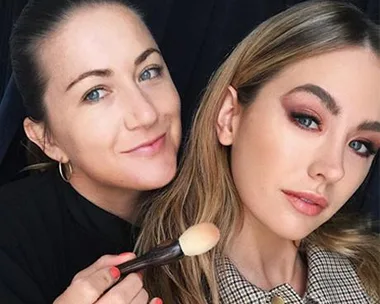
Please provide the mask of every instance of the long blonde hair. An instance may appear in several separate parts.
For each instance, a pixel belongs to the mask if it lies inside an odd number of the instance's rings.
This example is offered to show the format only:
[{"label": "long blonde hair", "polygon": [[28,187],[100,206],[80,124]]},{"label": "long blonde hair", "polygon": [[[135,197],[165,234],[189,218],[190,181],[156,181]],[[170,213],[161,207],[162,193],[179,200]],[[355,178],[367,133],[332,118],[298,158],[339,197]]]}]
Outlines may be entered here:
[{"label": "long blonde hair", "polygon": [[[219,144],[215,129],[217,117],[227,87],[231,85],[237,90],[240,103],[245,106],[253,102],[257,93],[263,85],[277,73],[291,63],[316,55],[351,46],[369,47],[375,54],[380,55],[379,28],[365,17],[359,10],[349,4],[327,1],[310,1],[295,6],[271,18],[252,31],[234,50],[212,77],[195,116],[192,129],[184,153],[184,157],[175,180],[151,201],[148,201],[147,212],[144,216],[143,226],[137,248],[141,254],[164,240],[177,238],[191,225],[201,222],[213,222],[221,229],[221,240],[217,247],[206,254],[192,258],[186,258],[169,266],[150,270],[145,275],[146,286],[152,295],[162,297],[165,303],[193,304],[198,303],[219,303],[214,259],[217,252],[222,252],[229,241],[241,215],[241,203],[231,175],[229,163],[229,149]],[[374,298],[380,295],[380,248],[378,238],[369,234],[360,227],[354,228],[352,221],[346,226],[347,217],[342,216],[343,220],[337,216],[310,235],[306,241],[348,257],[353,261],[364,287]]]}]

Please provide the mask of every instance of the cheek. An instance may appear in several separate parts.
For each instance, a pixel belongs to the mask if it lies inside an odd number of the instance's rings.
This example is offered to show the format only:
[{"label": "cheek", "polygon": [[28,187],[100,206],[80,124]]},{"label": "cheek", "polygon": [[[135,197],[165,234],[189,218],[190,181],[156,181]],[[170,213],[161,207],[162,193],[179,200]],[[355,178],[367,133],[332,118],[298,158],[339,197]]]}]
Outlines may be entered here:
[{"label": "cheek", "polygon": [[95,151],[101,151],[106,147],[111,145],[116,138],[119,122],[120,124],[120,114],[112,113],[105,111],[99,111],[96,109],[84,108],[73,111],[68,111],[63,114],[62,113],[61,122],[57,128],[56,134],[65,149],[70,153],[72,157],[76,157],[72,154],[81,153],[79,154],[85,153],[94,154]]},{"label": "cheek", "polygon": [[180,120],[180,99],[178,94],[176,90],[172,88],[169,88],[166,92],[161,91],[160,93],[159,103],[158,107],[160,108],[160,111],[167,115],[170,115],[172,119],[179,120]]},{"label": "cheek", "polygon": [[236,160],[240,162],[245,162],[248,167],[253,164],[260,173],[267,174],[267,171],[280,173],[281,172],[285,173],[296,165],[304,156],[310,154],[303,150],[307,145],[302,144],[301,140],[297,136],[289,122],[286,121],[284,117],[271,115],[269,118],[264,115],[257,115],[249,119],[243,120],[233,142],[233,150],[235,150]]},{"label": "cheek", "polygon": [[181,105],[179,96],[177,92],[174,87],[169,86],[166,90],[161,90],[154,95],[154,100],[156,108],[159,113],[163,118],[164,124],[169,122],[174,142],[179,145],[181,135]]},{"label": "cheek", "polygon": [[[338,201],[341,201],[340,205],[344,205],[349,198],[355,193],[357,189],[361,186],[369,172],[369,166],[364,166],[360,164],[356,165],[356,166],[351,163],[346,165],[345,175],[344,179],[341,180],[337,186],[337,191]],[[356,163],[358,162],[356,159]]]},{"label": "cheek", "polygon": [[47,105],[48,114],[49,132],[55,144],[57,144],[62,150],[66,151],[72,146],[71,139],[73,135],[73,129],[75,125],[75,119],[73,120],[68,109],[56,103],[51,103]]},{"label": "cheek", "polygon": [[175,116],[179,118],[180,112],[180,98],[178,93],[173,83],[168,79],[167,79],[153,85],[151,86],[145,86],[143,89],[148,98],[152,104],[154,104],[156,108],[160,113],[165,114],[169,114]]},{"label": "cheek", "polygon": [[231,151],[231,170],[237,189],[242,197],[249,197],[254,192],[256,193],[259,189],[270,185],[274,183],[276,178],[281,177],[280,172],[285,169],[282,159],[279,159],[279,155],[285,155],[281,150],[284,148],[281,138],[277,136],[276,130],[270,124],[266,123],[265,119],[256,118],[246,119],[241,121],[238,131],[234,135]]}]

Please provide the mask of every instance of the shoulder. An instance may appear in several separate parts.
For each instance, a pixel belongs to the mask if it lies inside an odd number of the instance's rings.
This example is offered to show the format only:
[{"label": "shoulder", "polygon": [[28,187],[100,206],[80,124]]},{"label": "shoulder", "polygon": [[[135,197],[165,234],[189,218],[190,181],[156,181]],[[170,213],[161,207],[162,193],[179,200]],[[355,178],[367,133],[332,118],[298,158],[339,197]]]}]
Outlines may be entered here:
[{"label": "shoulder", "polygon": [[308,288],[307,292],[308,296],[314,300],[321,301],[327,301],[327,303],[371,303],[370,299],[363,287],[354,265],[349,258],[337,252],[333,252],[314,245],[308,245],[306,250],[307,252],[308,274]]},{"label": "shoulder", "polygon": [[35,172],[29,176],[9,183],[2,186],[0,186],[0,207],[7,201],[18,201],[24,198],[29,196],[33,196],[51,184],[54,175],[52,169],[44,172]]},{"label": "shoulder", "polygon": [[314,267],[318,269],[323,266],[329,269],[343,269],[350,273],[355,270],[354,266],[350,260],[350,259],[343,255],[337,252],[330,251],[315,245],[309,244],[306,249],[309,267]]},{"label": "shoulder", "polygon": [[56,179],[54,171],[51,170],[40,173],[36,173],[27,177],[10,183],[0,187],[0,217],[4,218],[6,216],[12,214],[14,218],[27,212],[29,213],[34,210],[38,210],[41,206],[48,201],[51,203],[56,196]]},{"label": "shoulder", "polygon": [[27,201],[32,201],[42,199],[51,199],[56,193],[60,183],[58,174],[54,168],[51,168],[42,172],[38,171],[32,172],[29,176],[9,183],[4,185],[0,186],[0,209],[2,210],[12,208],[9,206],[17,206],[27,204]]},{"label": "shoulder", "polygon": [[56,275],[54,276],[57,267],[53,263],[53,261],[63,261],[54,242],[59,242],[60,221],[59,196],[57,190],[58,182],[54,171],[47,171],[42,173],[34,173],[30,176],[5,185],[0,188],[0,270],[0,298],[4,299],[6,303],[46,303],[45,297],[49,294],[48,289],[55,290]]},{"label": "shoulder", "polygon": [[[2,246],[7,240],[9,241],[11,236],[26,234],[30,234],[44,228],[45,224],[53,220],[54,216],[57,212],[58,208],[58,197],[55,173],[52,171],[45,171],[47,172],[34,174],[30,176],[3,186],[0,189],[0,242]],[[16,236],[14,239],[18,239]]]}]

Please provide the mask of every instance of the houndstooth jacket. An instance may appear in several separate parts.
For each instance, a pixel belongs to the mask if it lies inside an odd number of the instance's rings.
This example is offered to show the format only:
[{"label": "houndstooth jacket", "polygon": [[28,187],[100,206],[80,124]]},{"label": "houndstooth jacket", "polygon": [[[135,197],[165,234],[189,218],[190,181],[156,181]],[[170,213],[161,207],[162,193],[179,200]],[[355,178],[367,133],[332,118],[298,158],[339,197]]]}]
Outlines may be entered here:
[{"label": "houndstooth jacket", "polygon": [[311,245],[306,248],[306,255],[308,266],[308,280],[306,294],[301,298],[289,284],[284,284],[276,287],[269,291],[265,291],[253,285],[242,276],[228,258],[219,258],[217,263],[220,291],[220,299],[222,304],[237,303],[290,304],[369,304],[380,303],[370,298],[361,285],[352,263],[346,258],[336,253],[329,252]]}]

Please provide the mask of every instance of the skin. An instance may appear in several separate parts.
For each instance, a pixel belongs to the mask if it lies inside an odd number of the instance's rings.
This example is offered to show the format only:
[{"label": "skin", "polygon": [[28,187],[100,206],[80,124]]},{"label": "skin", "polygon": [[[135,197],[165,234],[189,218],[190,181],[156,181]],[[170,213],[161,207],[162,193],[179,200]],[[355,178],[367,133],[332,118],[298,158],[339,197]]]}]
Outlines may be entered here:
[{"label": "skin", "polygon": [[[65,163],[70,162],[73,169],[68,181],[79,193],[98,206],[132,223],[135,219],[135,204],[142,191],[163,187],[174,177],[181,131],[179,97],[163,59],[151,34],[136,15],[123,6],[104,4],[76,9],[51,33],[42,42],[39,46],[37,59],[47,86],[43,101],[47,112],[47,123],[36,123],[28,118],[23,122],[27,136],[40,147],[50,158]],[[118,282],[121,273],[114,266],[134,258],[133,253],[119,256],[105,255],[93,264],[76,274],[68,288],[56,299],[55,304],[68,304],[117,303],[144,304],[149,302],[149,295],[143,287],[141,275],[133,273]],[[149,303],[154,304],[163,303],[160,299],[154,298]]]},{"label": "skin", "polygon": [[[291,284],[301,295],[305,290],[307,269],[299,257],[294,242],[304,238],[332,217],[347,201],[363,181],[370,168],[374,155],[367,153],[370,147],[366,142],[371,142],[375,151],[380,147],[380,60],[369,49],[356,47],[340,50],[303,60],[287,67],[264,86],[252,104],[244,109],[238,103],[236,91],[230,86],[218,117],[217,130],[220,143],[231,147],[231,168],[233,177],[243,205],[243,228],[237,232],[226,253],[244,276],[253,284],[267,290],[286,282]],[[315,215],[305,214],[294,207],[285,194],[283,190],[311,193],[324,198],[328,204]],[[310,91],[310,84],[322,88],[335,100],[335,107],[318,93]],[[359,126],[368,121],[375,122],[358,131]]]},{"label": "skin", "polygon": [[[147,292],[142,287],[143,284],[141,276],[135,273],[130,274],[123,280],[118,282],[120,277],[120,273],[117,268],[113,266],[135,258],[134,253],[127,253],[116,256],[112,255],[106,255],[102,257],[89,267],[76,274],[71,284],[64,293],[59,296],[54,302],[54,304],[90,304],[94,303],[101,304],[106,304],[110,303],[119,304],[143,304],[148,303],[149,297]],[[154,298],[149,303],[152,304],[162,304],[162,300],[158,298]]]},{"label": "skin", "polygon": [[[177,160],[176,156],[180,141],[180,108],[179,97],[163,59],[154,40],[146,27],[139,18],[126,8],[118,5],[99,5],[94,7],[77,9],[49,36],[43,42],[38,55],[38,60],[47,81],[47,88],[44,100],[47,111],[48,127],[42,123],[37,124],[27,119],[24,124],[28,136],[42,148],[48,156],[64,163],[70,162],[74,170],[69,181],[77,191],[95,204],[108,211],[130,221],[134,221],[134,205],[141,191],[159,188],[167,184],[175,174]],[[153,141],[157,142],[147,147],[137,149],[135,148]],[[45,137],[45,127],[49,128]]]}]

